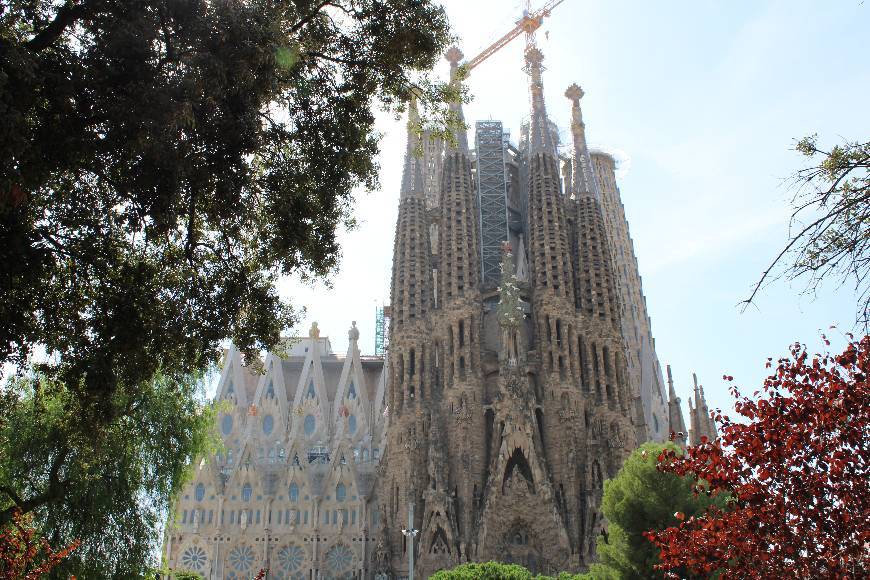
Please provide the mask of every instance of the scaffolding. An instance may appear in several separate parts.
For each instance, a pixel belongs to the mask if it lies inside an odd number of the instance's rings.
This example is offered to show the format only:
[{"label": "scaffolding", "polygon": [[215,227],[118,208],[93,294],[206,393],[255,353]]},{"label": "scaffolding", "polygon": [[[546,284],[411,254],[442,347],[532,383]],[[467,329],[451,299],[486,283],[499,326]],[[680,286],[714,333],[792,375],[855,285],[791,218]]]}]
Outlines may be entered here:
[{"label": "scaffolding", "polygon": [[375,356],[384,356],[387,349],[388,349],[389,335],[387,323],[389,318],[389,306],[382,307],[376,306],[375,341]]},{"label": "scaffolding", "polygon": [[480,229],[482,282],[484,287],[494,287],[499,283],[501,276],[500,268],[501,262],[502,242],[509,240],[508,227],[507,187],[505,169],[503,124],[499,121],[478,121],[476,125],[475,142],[477,161],[478,198],[480,211]]}]

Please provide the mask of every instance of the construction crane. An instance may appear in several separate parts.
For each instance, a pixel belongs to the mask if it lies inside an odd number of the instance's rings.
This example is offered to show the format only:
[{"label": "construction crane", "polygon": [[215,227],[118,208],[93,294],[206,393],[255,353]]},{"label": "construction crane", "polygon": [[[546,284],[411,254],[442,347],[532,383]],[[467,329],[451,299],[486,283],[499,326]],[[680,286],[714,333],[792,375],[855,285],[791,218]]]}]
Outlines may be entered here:
[{"label": "construction crane", "polygon": [[522,18],[517,21],[515,27],[476,56],[468,61],[464,65],[466,72],[469,72],[522,33],[526,33],[526,50],[536,46],[535,33],[542,25],[544,18],[549,16],[554,8],[565,0],[549,0],[533,13],[530,8],[530,0],[526,0]]}]

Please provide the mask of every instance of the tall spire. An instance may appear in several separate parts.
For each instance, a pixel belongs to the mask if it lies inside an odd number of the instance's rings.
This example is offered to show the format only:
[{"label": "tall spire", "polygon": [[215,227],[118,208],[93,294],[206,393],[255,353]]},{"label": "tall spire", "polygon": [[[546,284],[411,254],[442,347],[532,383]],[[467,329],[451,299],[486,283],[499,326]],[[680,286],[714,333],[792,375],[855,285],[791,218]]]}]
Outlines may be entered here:
[{"label": "tall spire", "polygon": [[555,156],[556,152],[555,144],[544,102],[542,76],[543,68],[542,63],[544,58],[542,53],[537,47],[532,47],[525,52],[526,70],[530,77],[531,119],[529,133],[529,154],[543,152]]},{"label": "tall spire", "polygon": [[686,447],[687,433],[685,423],[681,407],[680,399],[677,397],[675,389],[670,365],[667,365],[667,380],[669,389],[668,412],[668,418],[669,422],[668,426],[669,432],[674,434],[674,442],[682,447]]},{"label": "tall spire", "polygon": [[422,150],[421,124],[416,102],[417,98],[415,94],[412,94],[408,110],[407,135],[407,142],[402,181],[400,193],[400,200],[409,197],[424,197],[424,165],[422,157]]},{"label": "tall spire", "polygon": [[582,118],[582,111],[580,105],[580,100],[584,95],[582,88],[576,84],[572,84],[566,91],[565,96],[572,101],[572,119],[571,128],[573,140],[573,168],[572,193],[578,197],[582,195],[593,195],[599,197],[598,185],[592,168],[591,159],[587,145],[585,133],[585,125]]},{"label": "tall spire", "polygon": [[[455,146],[448,143],[447,149],[457,149],[468,156],[469,150],[465,122],[461,99],[458,96],[457,100],[449,103],[449,108],[453,118],[459,121],[461,127],[454,131]],[[451,85],[457,92],[460,88],[459,73],[459,63],[462,59],[464,55],[458,47],[454,46],[447,51],[445,56],[450,64],[450,79]]]}]

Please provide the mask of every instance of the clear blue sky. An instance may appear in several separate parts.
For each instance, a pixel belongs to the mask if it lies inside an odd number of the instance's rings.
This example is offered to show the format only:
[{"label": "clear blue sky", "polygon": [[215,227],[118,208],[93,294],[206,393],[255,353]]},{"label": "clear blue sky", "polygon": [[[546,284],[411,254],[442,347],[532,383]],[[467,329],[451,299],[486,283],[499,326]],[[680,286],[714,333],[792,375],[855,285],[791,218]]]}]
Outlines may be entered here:
[{"label": "clear blue sky", "polygon": [[[801,296],[802,283],[779,282],[769,287],[758,297],[757,306],[742,314],[736,306],[787,239],[789,190],[783,181],[806,161],[792,150],[795,139],[817,132],[822,144],[870,137],[870,66],[870,6],[859,0],[836,2],[714,2],[710,1],[632,2],[564,0],[537,35],[545,57],[544,90],[551,119],[566,129],[570,114],[564,89],[575,81],[587,91],[582,103],[590,143],[616,151],[622,159],[620,186],[638,258],[660,361],[673,366],[678,393],[686,401],[693,371],[698,373],[711,405],[731,409],[731,401],[721,377],[728,372],[749,394],[762,382],[766,357],[783,355],[795,339],[818,347],[820,332],[834,323],[847,330],[854,321],[854,292],[829,283],[816,298]],[[309,310],[296,332],[303,334],[314,319],[339,351],[346,349],[349,321],[358,320],[363,351],[374,351],[374,303],[388,301],[390,265],[404,141],[404,125],[382,117],[381,190],[357,196],[358,230],[343,234],[343,265],[331,288],[304,286],[289,279],[282,284],[282,294]],[[468,122],[490,118],[502,120],[515,136],[529,108],[526,75],[521,71],[523,42],[521,37],[473,71],[468,83],[475,100],[465,108]],[[508,30],[522,10],[518,0],[445,1],[447,11],[467,59]]]}]

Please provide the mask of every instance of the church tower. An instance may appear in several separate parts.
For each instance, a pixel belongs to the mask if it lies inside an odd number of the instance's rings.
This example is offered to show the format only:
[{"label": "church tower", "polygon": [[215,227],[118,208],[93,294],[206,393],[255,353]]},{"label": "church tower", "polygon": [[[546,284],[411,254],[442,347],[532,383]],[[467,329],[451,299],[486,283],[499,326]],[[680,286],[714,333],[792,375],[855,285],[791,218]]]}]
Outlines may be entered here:
[{"label": "church tower", "polygon": [[[620,295],[599,187],[586,141],[579,101],[583,91],[574,84],[566,93],[573,107],[571,170],[563,174],[554,124],[548,118],[543,92],[543,54],[534,46],[525,52],[532,108],[530,122],[518,150],[491,132],[501,124],[478,123],[478,147],[488,145],[485,176],[481,175],[484,152],[471,153],[464,128],[443,144],[440,155],[432,155],[432,140],[419,131],[415,104],[410,105],[408,139],[394,249],[387,436],[375,494],[384,516],[376,532],[376,574],[405,577],[413,555],[415,572],[423,577],[461,562],[494,560],[518,562],[538,573],[583,570],[590,564],[602,525],[600,502],[604,479],[615,474],[625,457],[642,439],[643,419],[629,381],[620,316]],[[453,48],[447,54],[454,83],[462,53]],[[494,256],[493,232],[502,233],[500,277]],[[461,104],[452,104],[453,116],[463,119]],[[412,554],[408,530],[417,530]],[[497,170],[499,146],[505,172]]]}]

